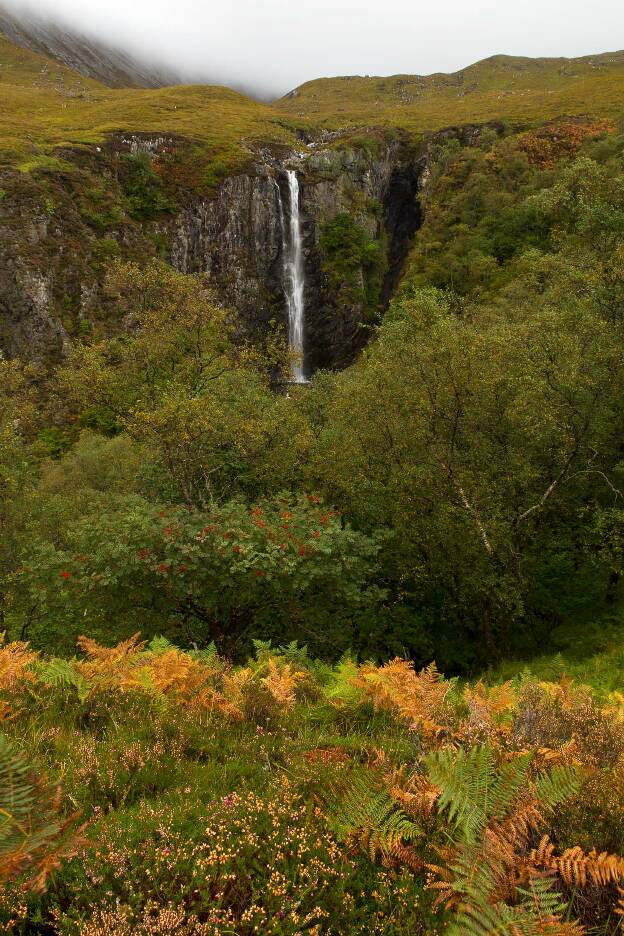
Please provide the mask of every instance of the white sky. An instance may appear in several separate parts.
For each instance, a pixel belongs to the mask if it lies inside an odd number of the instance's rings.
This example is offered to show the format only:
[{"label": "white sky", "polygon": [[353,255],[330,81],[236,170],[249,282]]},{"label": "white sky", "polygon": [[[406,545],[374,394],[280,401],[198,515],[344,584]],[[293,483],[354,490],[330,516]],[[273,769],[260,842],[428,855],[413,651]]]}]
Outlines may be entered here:
[{"label": "white sky", "polygon": [[309,79],[324,76],[363,74],[430,73],[436,71],[453,71],[495,53],[537,56],[575,56],[624,48],[624,0],[297,0],[89,0],[4,0],[11,8],[28,9],[65,19],[78,28],[171,65],[187,75],[198,75],[225,84],[243,85],[279,95]]}]

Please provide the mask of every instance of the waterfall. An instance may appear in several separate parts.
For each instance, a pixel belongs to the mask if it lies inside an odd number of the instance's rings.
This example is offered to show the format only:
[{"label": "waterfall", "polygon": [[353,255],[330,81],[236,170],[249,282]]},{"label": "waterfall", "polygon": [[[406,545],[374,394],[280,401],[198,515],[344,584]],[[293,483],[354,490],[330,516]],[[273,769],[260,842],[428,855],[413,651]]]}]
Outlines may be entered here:
[{"label": "waterfall", "polygon": [[278,186],[278,198],[283,246],[283,283],[288,315],[289,339],[289,347],[297,356],[292,369],[292,379],[294,383],[307,383],[304,371],[303,354],[304,354],[305,278],[300,210],[299,182],[295,170],[287,170],[289,193],[289,218],[286,226],[282,197]]}]

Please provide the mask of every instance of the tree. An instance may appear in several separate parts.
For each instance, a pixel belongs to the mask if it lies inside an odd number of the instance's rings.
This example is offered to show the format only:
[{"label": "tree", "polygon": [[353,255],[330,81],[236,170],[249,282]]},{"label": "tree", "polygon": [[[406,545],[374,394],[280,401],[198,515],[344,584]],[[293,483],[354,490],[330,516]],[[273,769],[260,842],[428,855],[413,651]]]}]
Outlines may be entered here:
[{"label": "tree", "polygon": [[620,339],[592,307],[581,301],[561,307],[548,304],[507,308],[505,316],[494,309],[468,310],[440,292],[405,288],[361,362],[324,388],[326,411],[310,466],[310,480],[341,502],[352,517],[367,530],[386,523],[397,532],[392,549],[393,575],[403,593],[434,604],[439,632],[447,621],[464,644],[472,629],[490,659],[510,636],[513,623],[523,614],[531,584],[525,578],[530,559],[547,540],[541,538],[559,509],[575,513],[585,498],[601,491],[611,495],[614,443],[624,375]]},{"label": "tree", "polygon": [[306,426],[288,400],[271,391],[269,373],[283,365],[279,343],[268,341],[263,355],[236,341],[233,324],[227,312],[211,296],[202,277],[180,275],[163,263],[154,262],[142,270],[132,265],[118,265],[111,276],[110,289],[114,289],[128,328],[123,335],[95,344],[79,346],[62,377],[63,385],[83,409],[82,421],[96,428],[127,432],[157,463],[167,479],[168,493],[188,505],[202,509],[221,500],[242,493],[257,496],[265,491],[278,489],[297,475],[299,462],[307,445]]},{"label": "tree", "polygon": [[[238,499],[204,512],[176,505],[152,504],[137,494],[109,495],[93,498],[80,517],[70,510],[45,538],[41,527],[27,548],[15,582],[15,604],[25,609],[36,604],[43,630],[28,635],[38,642],[42,637],[71,650],[79,633],[127,636],[139,629],[148,635],[161,633],[205,645],[213,641],[228,655],[248,652],[253,638],[303,639],[326,657],[348,649],[357,617],[380,599],[380,590],[372,584],[382,537],[359,534],[343,523],[339,514],[313,497],[276,496],[250,507]],[[43,513],[47,516],[51,508],[43,502]]]}]

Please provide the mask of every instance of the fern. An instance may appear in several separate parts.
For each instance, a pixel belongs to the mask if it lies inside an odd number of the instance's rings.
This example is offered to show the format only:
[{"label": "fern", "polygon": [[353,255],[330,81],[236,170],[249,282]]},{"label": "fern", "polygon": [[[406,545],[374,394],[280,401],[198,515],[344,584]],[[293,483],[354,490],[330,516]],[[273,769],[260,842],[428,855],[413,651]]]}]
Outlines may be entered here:
[{"label": "fern", "polygon": [[[445,750],[430,755],[426,760],[431,781],[440,788],[439,809],[450,825],[452,846],[439,851],[446,864],[429,866],[437,879],[429,885],[437,894],[433,905],[456,909],[457,914],[449,933],[466,936],[537,934],[580,934],[579,925],[562,923],[561,916],[565,909],[551,884],[554,872],[564,876],[544,838],[538,854],[534,851],[527,860],[529,839],[543,823],[545,814],[570,797],[578,787],[578,777],[569,767],[555,767],[550,773],[534,776],[533,754],[524,754],[500,765],[490,744],[469,749]],[[551,876],[549,880],[538,878],[538,867]]]},{"label": "fern", "polygon": [[520,902],[513,907],[501,902],[487,903],[487,888],[471,887],[467,893],[468,901],[459,911],[447,931],[448,936],[547,936],[582,936],[584,929],[576,922],[563,922],[567,907],[553,887],[553,882],[545,877],[532,880],[529,888],[518,891]]},{"label": "fern", "polygon": [[151,653],[157,655],[162,654],[170,650],[179,649],[165,637],[160,635],[158,635],[153,637],[147,646],[147,650]]},{"label": "fern", "polygon": [[38,658],[39,654],[30,650],[28,644],[24,642],[5,643],[5,635],[0,632],[0,689],[10,689],[27,680],[32,680],[31,666]]},{"label": "fern", "polygon": [[555,848],[547,835],[541,839],[538,848],[531,851],[529,863],[535,870],[555,872],[568,887],[585,888],[589,883],[602,887],[615,883],[620,884],[624,879],[624,858],[604,852],[598,854],[594,849],[587,854],[578,846],[567,849],[560,855],[555,855]]},{"label": "fern", "polygon": [[531,756],[523,756],[498,769],[494,752],[490,745],[475,746],[467,752],[462,747],[455,751],[448,749],[430,754],[426,760],[431,781],[440,788],[439,810],[447,813],[449,822],[457,829],[464,841],[473,842],[482,835],[487,824],[494,819],[503,819],[513,799],[526,785]]},{"label": "fern", "polygon": [[549,772],[541,773],[536,780],[536,794],[541,803],[551,811],[561,804],[572,798],[579,790],[581,782],[578,772],[568,765],[554,766]]},{"label": "fern", "polygon": [[69,660],[56,658],[37,665],[36,672],[39,682],[46,684],[58,689],[70,687],[75,689],[79,700],[84,703],[89,695],[89,685],[84,677]]},{"label": "fern", "polygon": [[367,851],[373,861],[379,854],[384,857],[402,857],[414,866],[414,855],[405,848],[405,844],[422,837],[422,828],[408,817],[385,787],[369,774],[363,774],[351,781],[348,789],[334,790],[329,803],[330,819],[341,838],[356,841]]},{"label": "fern", "polygon": [[59,816],[59,793],[47,785],[43,779],[34,777],[25,757],[12,746],[4,736],[0,735],[0,881],[23,875],[26,871],[31,873],[30,886],[38,890],[43,890],[52,871],[59,867],[62,860],[73,856],[84,842],[80,834],[81,830],[74,831],[75,816],[63,821]]}]

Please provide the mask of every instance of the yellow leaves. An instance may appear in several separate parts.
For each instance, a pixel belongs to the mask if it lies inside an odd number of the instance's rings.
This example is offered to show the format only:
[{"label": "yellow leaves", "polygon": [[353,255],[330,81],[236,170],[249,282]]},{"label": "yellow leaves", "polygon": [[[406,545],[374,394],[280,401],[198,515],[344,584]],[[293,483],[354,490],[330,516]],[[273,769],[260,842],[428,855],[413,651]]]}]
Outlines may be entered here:
[{"label": "yellow leaves", "polygon": [[533,870],[544,870],[557,873],[568,887],[585,887],[589,884],[605,887],[613,883],[618,883],[624,880],[624,857],[604,852],[599,853],[594,849],[586,853],[578,846],[567,849],[560,855],[555,855],[555,847],[546,834],[541,840],[539,846],[531,851],[529,860]]},{"label": "yellow leaves", "polygon": [[231,671],[225,674],[223,678],[223,692],[225,696],[231,704],[238,708],[243,705],[245,692],[253,685],[254,679],[254,675],[253,670],[249,667],[245,667],[240,669]]},{"label": "yellow leaves", "polygon": [[517,694],[510,679],[502,685],[487,687],[481,679],[474,687],[467,686],[464,691],[464,698],[470,706],[474,706],[486,712],[490,717],[501,715],[513,709],[517,703]]},{"label": "yellow leaves", "polygon": [[353,678],[354,685],[360,687],[377,708],[387,709],[394,711],[426,734],[435,735],[444,729],[435,719],[448,695],[450,684],[441,677],[434,663],[417,674],[411,662],[398,658],[380,667],[367,663],[359,669],[357,676]]},{"label": "yellow leaves", "polygon": [[121,642],[112,648],[103,647],[89,637],[81,636],[78,640],[78,645],[90,660],[106,662],[110,663],[130,660],[141,652],[147,645],[147,641],[139,642],[140,633],[137,633],[129,639]]},{"label": "yellow leaves", "polygon": [[270,657],[258,668],[246,667],[226,673],[223,678],[223,696],[241,712],[262,710],[261,698],[263,694],[268,698],[271,704],[276,706],[276,713],[282,708],[289,709],[296,703],[296,688],[306,677],[305,673],[294,670],[291,664],[276,657]]},{"label": "yellow leaves", "polygon": [[123,692],[134,691],[151,693],[197,711],[217,711],[230,718],[238,719],[243,716],[236,702],[239,693],[232,691],[233,700],[229,699],[215,687],[216,678],[220,672],[219,666],[207,664],[194,659],[191,655],[173,647],[161,653],[146,651],[146,642],[139,641],[139,633],[111,648],[106,648],[85,637],[80,637],[79,646],[88,654],[89,660],[75,665],[77,670],[87,682],[90,694],[107,689],[116,688]]},{"label": "yellow leaves", "polygon": [[427,818],[433,814],[436,805],[441,791],[426,776],[415,773],[405,779],[401,773],[395,772],[386,777],[386,782],[389,793],[409,817],[423,817]]},{"label": "yellow leaves", "polygon": [[34,675],[29,670],[30,665],[38,659],[39,654],[30,650],[28,643],[19,641],[10,643],[4,643],[4,635],[0,635],[0,690],[13,689],[21,682],[34,680]]},{"label": "yellow leaves", "polygon": [[272,658],[268,662],[269,674],[260,681],[268,689],[278,703],[287,706],[293,705],[296,700],[295,693],[297,686],[306,675],[302,672],[293,671],[290,663],[282,663]]}]

